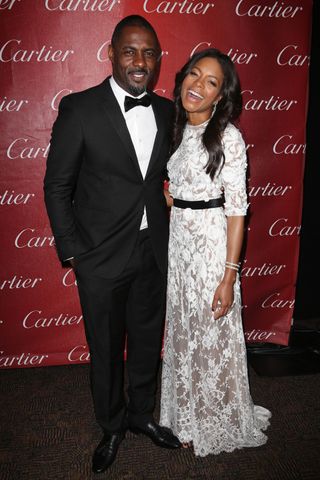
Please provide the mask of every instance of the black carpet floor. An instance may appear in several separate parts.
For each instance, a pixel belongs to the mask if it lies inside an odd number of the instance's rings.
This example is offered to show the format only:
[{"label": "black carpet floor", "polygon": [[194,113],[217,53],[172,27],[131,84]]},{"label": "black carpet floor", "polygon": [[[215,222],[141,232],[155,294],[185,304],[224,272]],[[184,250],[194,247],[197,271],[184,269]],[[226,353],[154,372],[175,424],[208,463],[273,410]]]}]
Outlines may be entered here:
[{"label": "black carpet floor", "polygon": [[[0,372],[1,431],[0,448],[0,480],[85,480],[89,479],[132,480],[320,480],[320,374],[274,377],[260,377],[250,368],[251,391],[254,402],[271,410],[273,415],[268,432],[269,438],[267,445],[257,448],[240,450],[215,456],[211,455],[204,458],[196,458],[191,450],[170,451],[156,447],[149,439],[128,433],[120,448],[116,461],[106,473],[98,475],[91,474],[91,455],[101,436],[99,428],[95,423],[89,386],[89,365],[76,365],[28,369],[6,370]],[[154,413],[157,419],[159,405]]]}]

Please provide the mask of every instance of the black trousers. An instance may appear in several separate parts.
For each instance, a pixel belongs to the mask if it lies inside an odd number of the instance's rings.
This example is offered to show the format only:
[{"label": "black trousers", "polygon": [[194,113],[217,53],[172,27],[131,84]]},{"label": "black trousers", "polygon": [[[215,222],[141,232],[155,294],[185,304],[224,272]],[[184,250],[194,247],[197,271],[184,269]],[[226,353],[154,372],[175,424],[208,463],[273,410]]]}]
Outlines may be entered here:
[{"label": "black trousers", "polygon": [[[95,276],[93,271],[81,268],[81,260],[75,269],[85,326],[86,336],[91,356],[91,384],[95,413],[97,421],[105,432],[113,432],[120,431],[126,427],[128,421],[137,427],[150,418],[154,409],[158,370],[160,358],[165,310],[165,294],[166,280],[157,266],[147,229],[139,233],[137,244],[125,269],[118,277],[110,279]],[[126,406],[124,390],[124,352],[125,342],[127,350],[127,368],[129,383],[128,395],[129,401]]]}]

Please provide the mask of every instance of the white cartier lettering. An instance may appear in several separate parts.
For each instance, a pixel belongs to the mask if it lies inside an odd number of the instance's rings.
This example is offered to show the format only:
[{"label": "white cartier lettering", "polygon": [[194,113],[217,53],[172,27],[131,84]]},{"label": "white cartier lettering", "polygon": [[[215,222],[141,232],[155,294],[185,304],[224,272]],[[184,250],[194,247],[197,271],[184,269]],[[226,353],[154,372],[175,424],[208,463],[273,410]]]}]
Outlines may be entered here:
[{"label": "white cartier lettering", "polygon": [[61,100],[64,96],[69,94],[73,92],[72,91],[71,89],[63,89],[56,93],[51,102],[51,107],[54,111],[58,111],[58,107]]},{"label": "white cartier lettering", "polygon": [[101,12],[108,11],[110,12],[116,5],[120,3],[120,0],[45,0],[45,8],[50,11],[54,11],[58,10],[63,11],[75,11],[79,10],[96,12],[95,11]]},{"label": "white cartier lettering", "polygon": [[284,2],[275,1],[272,5],[265,5],[257,3],[252,5],[252,0],[239,0],[236,7],[235,11],[238,16],[260,17],[289,18],[293,18],[298,12],[303,10],[303,6],[294,6],[288,5]]},{"label": "white cartier lettering", "polygon": [[30,288],[34,288],[38,283],[42,281],[42,278],[25,278],[21,276],[14,275],[11,279],[7,280],[0,281],[0,290],[1,290],[10,289],[8,290],[24,288],[25,289]]},{"label": "white cartier lettering", "polygon": [[102,63],[105,62],[107,62],[109,59],[108,54],[108,50],[107,48],[110,43],[110,40],[108,40],[102,44],[99,48],[97,52],[97,60]]},{"label": "white cartier lettering", "polygon": [[157,88],[153,90],[154,92],[155,93],[159,93],[160,91],[160,95],[161,95],[166,93],[166,89],[161,88]]},{"label": "white cartier lettering", "polygon": [[277,57],[277,64],[281,66],[287,65],[292,66],[297,66],[310,65],[310,56],[302,54],[293,53],[293,51],[297,51],[298,47],[297,45],[286,45],[280,52]]},{"label": "white cartier lettering", "polygon": [[34,193],[17,193],[13,190],[9,191],[5,189],[4,193],[0,194],[0,205],[14,205],[27,204],[30,199],[36,196],[35,195]]},{"label": "white cartier lettering", "polygon": [[286,236],[299,235],[301,230],[301,226],[293,226],[287,225],[288,219],[286,218],[279,218],[273,223],[269,229],[269,235],[273,237],[278,236]]},{"label": "white cartier lettering", "polygon": [[190,54],[190,59],[198,49],[202,49],[203,47],[203,49],[207,48],[211,46],[211,42],[201,42],[197,44],[193,49]]},{"label": "white cartier lettering", "polygon": [[0,61],[6,63],[11,62],[29,62],[33,61],[42,62],[64,62],[68,57],[75,52],[72,50],[54,50],[52,46],[46,47],[48,46],[44,45],[38,50],[33,50],[19,49],[18,47],[22,41],[17,39],[11,39],[4,43],[0,49]]},{"label": "white cartier lettering", "polygon": [[88,362],[90,359],[90,354],[87,350],[87,346],[83,345],[79,345],[75,347],[69,352],[68,357],[69,362]]},{"label": "white cartier lettering", "polygon": [[7,157],[10,159],[15,159],[19,158],[24,159],[28,158],[29,159],[33,159],[38,157],[45,158],[47,157],[49,152],[50,144],[45,147],[39,147],[25,146],[30,141],[26,138],[21,137],[14,140],[9,146],[7,150]]},{"label": "white cartier lettering", "polygon": [[301,144],[291,143],[290,140],[292,140],[293,136],[288,134],[287,134],[280,136],[276,141],[273,146],[273,153],[278,154],[276,155],[283,154],[290,154],[290,155],[303,153],[303,155],[306,151],[306,144]]},{"label": "white cartier lettering", "polygon": [[253,59],[258,57],[258,54],[253,52],[249,53],[244,52],[240,52],[238,51],[240,50],[231,48],[227,53],[227,54],[235,64],[249,64]]},{"label": "white cartier lettering", "polygon": [[63,277],[62,282],[65,287],[76,286],[77,286],[77,284],[74,273],[73,269],[71,268],[72,269],[68,269]]},{"label": "white cartier lettering", "polygon": [[165,55],[167,55],[168,57],[169,53],[168,51],[163,51],[162,49],[159,59],[163,57]]},{"label": "white cartier lettering", "polygon": [[257,329],[254,329],[248,332],[245,332],[245,337],[247,341],[251,341],[253,342],[257,340],[268,340],[272,335],[276,335],[275,334],[274,332],[269,332]]},{"label": "white cartier lettering", "polygon": [[0,101],[0,112],[8,111],[6,112],[20,111],[23,106],[27,104],[28,104],[28,100],[22,100],[8,99],[5,95],[2,100],[1,98]]},{"label": "white cartier lettering", "polygon": [[5,10],[3,9],[11,10],[13,6],[17,1],[22,1],[20,0],[0,0],[0,10]]},{"label": "white cartier lettering", "polygon": [[288,308],[292,309],[294,308],[295,300],[293,299],[290,300],[286,299],[281,299],[280,297],[280,293],[276,292],[267,297],[263,302],[262,304],[262,308]]},{"label": "white cartier lettering", "polygon": [[244,264],[241,269],[241,277],[265,276],[269,276],[278,275],[286,266],[285,264],[275,265],[274,265],[270,263],[263,263],[262,265],[258,266],[246,266],[247,261],[245,258],[244,263]]},{"label": "white cartier lettering", "polygon": [[28,353],[23,353],[18,356],[14,356],[10,355],[6,356],[4,355],[4,351],[0,351],[0,367],[25,366],[29,366],[27,365],[33,366],[42,364],[44,360],[50,356],[48,355],[36,355]]},{"label": "white cartier lettering", "polygon": [[198,15],[200,14],[205,15],[210,8],[214,7],[214,3],[207,3],[198,1],[194,1],[184,0],[182,2],[172,1],[145,0],[143,4],[143,8],[145,12],[149,13],[170,14],[174,13],[185,14],[193,14]]},{"label": "white cartier lettering", "polygon": [[282,186],[283,185],[278,185],[277,186],[275,182],[271,183],[269,181],[266,185],[254,186],[249,187],[248,191],[248,195],[251,197],[262,196],[262,197],[269,196],[281,196],[285,195],[288,191],[292,189],[292,185],[288,185]]},{"label": "white cartier lettering", "polygon": [[41,310],[33,310],[28,313],[23,320],[22,324],[25,329],[36,328],[41,328],[54,326],[55,327],[66,326],[70,326],[78,324],[82,321],[82,315],[79,316],[66,314],[61,314],[56,317],[52,317],[48,318],[39,316],[42,312]]},{"label": "white cartier lettering", "polygon": [[[253,52],[248,53],[246,52],[240,52],[238,49],[230,48],[230,50],[226,53],[231,59],[234,63],[241,64],[249,64],[254,58],[258,57],[258,54]],[[210,47],[212,42],[208,42],[204,41],[203,42],[199,42],[192,50],[190,54],[190,58],[197,50]]]},{"label": "white cartier lettering", "polygon": [[26,228],[21,230],[17,236],[14,243],[15,247],[20,249],[25,248],[32,248],[51,247],[55,245],[54,238],[53,236],[33,236],[33,234],[36,230],[33,228]]},{"label": "white cartier lettering", "polygon": [[[287,111],[294,105],[298,103],[297,100],[289,99],[282,99],[278,96],[273,96],[273,95],[267,99],[261,99],[251,98],[248,100],[245,99],[244,104],[244,109],[247,110],[259,111],[260,110]],[[254,92],[253,90],[243,90],[242,93],[246,98],[246,94],[252,96]]]}]

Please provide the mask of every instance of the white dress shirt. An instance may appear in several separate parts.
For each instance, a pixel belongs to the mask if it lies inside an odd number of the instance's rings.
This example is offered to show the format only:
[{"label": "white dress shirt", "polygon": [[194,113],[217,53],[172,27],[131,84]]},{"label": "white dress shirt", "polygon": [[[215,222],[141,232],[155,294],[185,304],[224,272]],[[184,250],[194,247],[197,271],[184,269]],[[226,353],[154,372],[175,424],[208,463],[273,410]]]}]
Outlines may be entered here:
[{"label": "white dress shirt", "polygon": [[[141,172],[143,178],[145,178],[149,163],[157,131],[157,127],[153,110],[151,104],[149,107],[137,106],[125,112],[124,105],[125,96],[130,96],[134,98],[140,98],[145,95],[145,92],[138,97],[134,97],[124,90],[118,85],[112,76],[110,79],[110,85],[115,96],[118,102],[123,115],[133,143]],[[148,227],[146,212],[145,206],[142,220],[140,230],[144,229]]]}]

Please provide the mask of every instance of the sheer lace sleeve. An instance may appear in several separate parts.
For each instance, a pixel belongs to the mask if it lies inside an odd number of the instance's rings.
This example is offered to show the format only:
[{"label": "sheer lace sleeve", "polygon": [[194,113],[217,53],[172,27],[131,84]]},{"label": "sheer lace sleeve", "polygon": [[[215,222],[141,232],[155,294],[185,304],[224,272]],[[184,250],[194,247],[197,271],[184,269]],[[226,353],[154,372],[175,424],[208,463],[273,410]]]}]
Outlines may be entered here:
[{"label": "sheer lace sleeve", "polygon": [[247,206],[246,181],[246,171],[247,163],[245,143],[239,130],[234,126],[229,124],[226,129],[223,136],[223,145],[225,157],[225,162],[221,172],[221,177],[225,198],[225,214],[228,216],[242,216],[246,215]]}]

